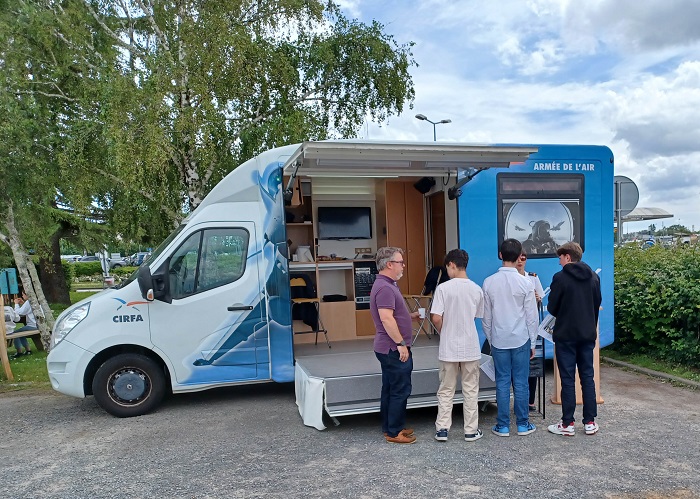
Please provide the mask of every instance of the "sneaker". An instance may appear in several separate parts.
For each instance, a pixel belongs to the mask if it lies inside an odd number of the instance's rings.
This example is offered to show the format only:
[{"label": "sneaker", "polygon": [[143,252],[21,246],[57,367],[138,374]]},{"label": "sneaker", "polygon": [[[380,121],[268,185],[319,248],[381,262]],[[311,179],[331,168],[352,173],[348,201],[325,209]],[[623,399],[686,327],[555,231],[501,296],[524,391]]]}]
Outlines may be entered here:
[{"label": "sneaker", "polygon": [[442,442],[444,442],[448,440],[448,430],[446,429],[441,429],[436,432],[435,436],[435,440]]},{"label": "sneaker", "polygon": [[535,404],[529,404],[528,408],[529,412],[536,412],[537,410],[537,408]]},{"label": "sneaker", "polygon": [[584,424],[585,434],[588,435],[593,435],[598,432],[599,428],[598,424],[594,421],[590,421],[592,422],[586,423]]},{"label": "sneaker", "polygon": [[405,444],[411,444],[415,443],[416,439],[415,435],[409,436],[405,435],[405,434],[400,432],[396,437],[391,437],[387,435],[385,438],[388,443]]},{"label": "sneaker", "polygon": [[31,350],[27,350],[24,355],[32,355],[32,351]]},{"label": "sneaker", "polygon": [[548,426],[548,431],[552,433],[567,436],[575,436],[575,431],[574,422],[571,422],[568,426],[564,426],[562,421],[560,420],[557,424],[553,424]]},{"label": "sneaker", "polygon": [[518,435],[523,436],[530,434],[536,431],[536,427],[533,423],[529,422],[527,424],[523,425],[518,425],[517,427],[517,431]]},{"label": "sneaker", "polygon": [[17,359],[25,355],[25,353],[23,352],[17,352],[10,357],[12,359]]},{"label": "sneaker", "polygon": [[508,427],[496,424],[496,425],[492,427],[492,433],[498,436],[503,437],[508,437],[510,436],[509,429]]},{"label": "sneaker", "polygon": [[483,437],[483,432],[479,429],[477,429],[476,433],[470,434],[466,434],[464,435],[465,441],[472,442],[470,441],[475,441]]}]

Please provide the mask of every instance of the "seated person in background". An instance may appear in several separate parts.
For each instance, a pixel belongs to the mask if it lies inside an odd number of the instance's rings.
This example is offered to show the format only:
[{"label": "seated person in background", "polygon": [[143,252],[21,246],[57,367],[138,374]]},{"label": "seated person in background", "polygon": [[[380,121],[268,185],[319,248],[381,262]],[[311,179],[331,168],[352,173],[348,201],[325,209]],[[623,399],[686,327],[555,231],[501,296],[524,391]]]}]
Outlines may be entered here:
[{"label": "seated person in background", "polygon": [[[14,299],[15,304],[14,308],[14,312],[18,315],[26,316],[26,324],[25,326],[14,331],[16,333],[33,330],[38,330],[36,320],[26,293],[23,289],[21,293],[22,296]],[[13,343],[16,349],[16,353],[12,358],[17,358],[26,355],[31,355],[32,353],[29,347],[29,343],[27,337],[21,337],[19,338],[14,338]],[[10,336],[10,332],[8,329],[8,336]]]},{"label": "seated person in background", "polygon": [[19,315],[17,315],[12,307],[5,305],[4,308],[4,319],[6,330],[6,334],[11,334],[15,331],[16,324],[20,319]]}]

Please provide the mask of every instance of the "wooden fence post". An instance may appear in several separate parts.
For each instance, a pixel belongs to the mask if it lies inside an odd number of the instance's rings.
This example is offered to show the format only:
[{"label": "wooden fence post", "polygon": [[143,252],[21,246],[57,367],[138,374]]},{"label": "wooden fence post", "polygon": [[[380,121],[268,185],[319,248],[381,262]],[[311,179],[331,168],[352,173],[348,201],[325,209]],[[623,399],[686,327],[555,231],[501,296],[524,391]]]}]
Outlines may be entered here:
[{"label": "wooden fence post", "polygon": [[6,327],[5,323],[4,312],[4,298],[2,294],[0,294],[0,308],[3,312],[2,320],[0,320],[0,359],[2,363],[6,376],[10,382],[14,381],[14,377],[12,373],[8,356],[7,347]]}]

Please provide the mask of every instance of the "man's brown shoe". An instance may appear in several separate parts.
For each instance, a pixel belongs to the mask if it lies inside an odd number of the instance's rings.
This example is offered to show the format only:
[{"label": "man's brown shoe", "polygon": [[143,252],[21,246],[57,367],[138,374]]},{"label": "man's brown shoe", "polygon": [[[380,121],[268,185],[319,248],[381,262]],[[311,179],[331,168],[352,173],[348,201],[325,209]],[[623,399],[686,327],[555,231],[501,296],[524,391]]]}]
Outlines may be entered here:
[{"label": "man's brown shoe", "polygon": [[[411,428],[404,428],[400,433],[406,435],[404,436],[409,436],[409,437],[414,435],[414,430]],[[386,433],[383,433],[385,437],[388,436],[388,433],[384,432]]]},{"label": "man's brown shoe", "polygon": [[392,437],[388,436],[385,437],[388,443],[407,444],[411,444],[415,443],[416,439],[415,435],[408,436],[400,432],[396,437]]}]

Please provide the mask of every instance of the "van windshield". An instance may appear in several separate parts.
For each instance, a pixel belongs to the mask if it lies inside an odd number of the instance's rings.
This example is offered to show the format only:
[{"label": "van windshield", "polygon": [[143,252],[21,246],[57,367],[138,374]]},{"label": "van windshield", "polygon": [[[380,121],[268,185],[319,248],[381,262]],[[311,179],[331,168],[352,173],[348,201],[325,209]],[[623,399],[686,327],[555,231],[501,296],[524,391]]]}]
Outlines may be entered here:
[{"label": "van windshield", "polygon": [[[154,260],[160,255],[185,227],[187,224],[181,224],[178,228],[169,235],[149,256],[145,257],[141,265],[148,265],[149,262]],[[136,279],[138,274],[139,269],[138,269],[132,273],[127,280],[122,283],[118,288],[122,288],[126,286]]]}]

